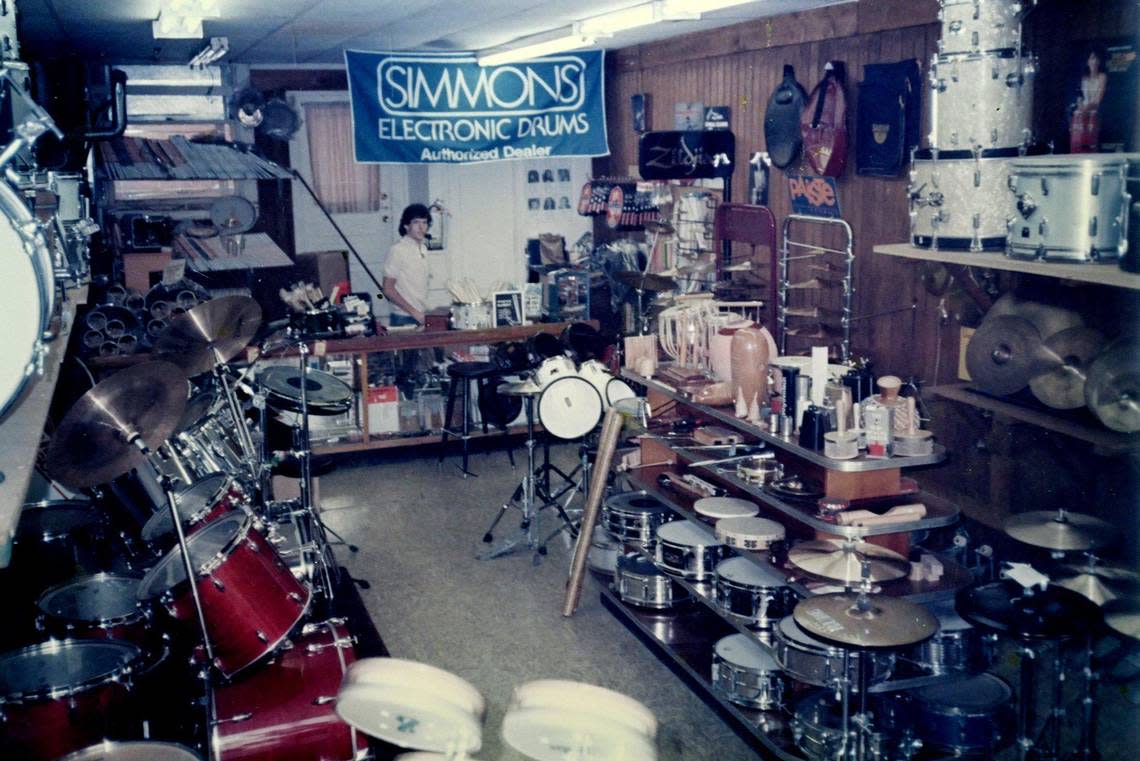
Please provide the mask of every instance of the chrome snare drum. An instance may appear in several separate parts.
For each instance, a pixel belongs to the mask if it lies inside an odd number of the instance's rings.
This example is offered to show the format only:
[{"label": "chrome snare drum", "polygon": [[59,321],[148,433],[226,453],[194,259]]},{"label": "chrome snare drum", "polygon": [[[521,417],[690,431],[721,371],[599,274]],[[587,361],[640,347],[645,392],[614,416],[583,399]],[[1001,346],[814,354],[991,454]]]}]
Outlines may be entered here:
[{"label": "chrome snare drum", "polygon": [[722,560],[715,568],[715,599],[718,606],[731,616],[753,627],[768,629],[793,612],[798,597],[784,584],[778,573],[759,567],[748,558],[735,557]]},{"label": "chrome snare drum", "polygon": [[938,619],[939,629],[935,635],[914,646],[904,657],[934,675],[942,675],[950,673],[975,673],[986,669],[993,661],[997,635],[981,632],[959,616],[950,606],[931,609]]},{"label": "chrome snare drum", "polygon": [[915,691],[918,731],[925,747],[946,752],[953,757],[973,755],[992,758],[995,750],[1013,737],[1012,690],[1003,680],[987,672],[965,680],[927,686]]},{"label": "chrome snare drum", "polygon": [[614,588],[623,602],[645,608],[667,609],[689,598],[689,593],[669,576],[656,567],[653,563],[639,553],[633,552],[619,557],[616,564]]},{"label": "chrome snare drum", "polygon": [[785,678],[777,663],[767,650],[747,635],[736,633],[721,639],[715,643],[712,665],[712,683],[714,688],[724,694],[730,702],[761,710],[773,710],[783,707]]},{"label": "chrome snare drum", "polygon": [[[1119,259],[1127,249],[1127,221],[1131,197],[1127,187],[1130,160],[1127,154],[1074,155],[1019,158],[1010,161],[1008,184],[1014,209],[1010,214],[1007,253],[1011,257],[1083,262]],[[1131,154],[1134,175],[1140,180],[1140,155]]]},{"label": "chrome snare drum", "polygon": [[[811,761],[833,761],[856,758],[853,748],[858,742],[858,728],[852,721],[844,722],[844,707],[833,691],[828,690],[807,695],[797,703],[793,723],[793,734],[797,746]],[[863,739],[866,759],[902,761],[912,758],[919,745],[914,739],[911,728],[914,722],[909,702],[892,695],[870,695],[867,710],[874,716],[873,730],[865,733]],[[847,738],[843,737],[845,724],[847,728]]]},{"label": "chrome snare drum", "polygon": [[1023,3],[1006,0],[943,0],[938,15],[941,26],[941,33],[938,44],[939,55],[974,54],[1021,47],[1021,21],[1024,11]]},{"label": "chrome snare drum", "polygon": [[666,523],[678,518],[676,513],[657,499],[644,491],[621,493],[606,499],[603,505],[601,519],[602,525],[609,534],[619,541],[651,548],[655,541],[658,528]]},{"label": "chrome snare drum", "polygon": [[[816,639],[802,630],[790,615],[782,619],[775,630],[775,651],[777,660],[781,666],[792,678],[808,684],[831,687],[841,683],[846,679],[853,691],[859,691],[858,672],[860,661],[867,658],[867,683],[871,685],[888,679],[892,673],[895,661],[894,654],[884,652],[849,650]],[[844,672],[845,654],[847,659],[847,668]]]},{"label": "chrome snare drum", "polygon": [[1031,57],[1017,58],[1012,50],[998,54],[990,53],[961,56],[945,59],[935,56],[930,66],[931,106],[931,124],[930,145],[942,149],[1005,148],[1028,145],[1032,142],[1033,84],[1037,61]]},{"label": "chrome snare drum", "polygon": [[746,550],[767,551],[775,543],[785,540],[786,532],[784,525],[772,520],[758,517],[739,517],[737,518],[725,518],[717,521],[715,528],[717,538],[727,546]]},{"label": "chrome snare drum", "polygon": [[718,562],[730,551],[722,544],[704,527],[692,521],[682,520],[664,524],[659,527],[657,533],[657,542],[655,550],[657,563],[668,573],[698,581],[710,579]]}]

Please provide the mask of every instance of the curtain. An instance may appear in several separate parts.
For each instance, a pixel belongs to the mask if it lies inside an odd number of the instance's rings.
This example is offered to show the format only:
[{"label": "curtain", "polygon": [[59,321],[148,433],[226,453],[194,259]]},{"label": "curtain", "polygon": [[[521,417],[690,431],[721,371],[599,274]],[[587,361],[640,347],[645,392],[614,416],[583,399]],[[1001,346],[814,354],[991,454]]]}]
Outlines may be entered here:
[{"label": "curtain", "polygon": [[357,164],[354,159],[351,115],[349,103],[317,103],[304,106],[312,175],[315,193],[331,214],[376,212],[380,209],[380,174],[377,165]]}]

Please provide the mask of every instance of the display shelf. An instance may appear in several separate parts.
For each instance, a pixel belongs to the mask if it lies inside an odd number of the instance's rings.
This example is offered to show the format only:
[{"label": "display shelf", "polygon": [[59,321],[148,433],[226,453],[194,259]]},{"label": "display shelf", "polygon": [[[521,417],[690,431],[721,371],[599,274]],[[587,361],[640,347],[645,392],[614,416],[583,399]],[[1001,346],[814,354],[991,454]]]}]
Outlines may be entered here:
[{"label": "display shelf", "polygon": [[[405,435],[371,434],[367,440],[360,438],[345,441],[341,440],[324,442],[313,441],[314,454],[330,454],[425,445],[440,443],[441,434],[437,432],[426,432],[419,435]],[[526,425],[511,426],[507,433],[494,429],[485,434],[480,430],[471,432],[470,439],[474,440],[498,437],[522,435],[526,433]],[[461,441],[461,439],[452,437],[447,444]],[[541,429],[537,424],[535,428],[537,434]]]},{"label": "display shelf", "polygon": [[756,741],[769,757],[785,761],[804,761],[794,746],[790,730],[790,715],[782,711],[763,712],[742,707],[730,702],[711,685],[712,648],[719,639],[735,632],[726,622],[701,606],[691,606],[680,612],[659,613],[635,609],[624,604],[612,589],[603,584],[601,591],[601,603],[620,621],[646,642],[657,655],[680,672],[695,691],[714,705],[739,728]]},{"label": "display shelf", "polygon": [[1105,453],[1126,453],[1140,450],[1140,434],[1127,434],[1113,431],[1098,425],[1067,418],[1059,414],[1026,406],[1013,401],[993,396],[975,389],[967,383],[933,386],[930,390],[934,395],[953,401],[962,403],[1092,444]]},{"label": "display shelf", "polygon": [[965,266],[974,266],[1077,281],[1136,290],[1140,290],[1140,275],[1123,271],[1114,263],[1065,263],[1011,258],[999,253],[937,250],[920,248],[905,243],[878,245],[872,248],[875,253],[904,258]]},{"label": "display shelf", "polygon": [[167,140],[157,140],[124,136],[97,143],[100,173],[108,179],[116,181],[149,180],[291,180],[292,176],[289,171],[253,153],[241,150],[235,144],[197,143],[182,136],[174,136]]},{"label": "display shelf", "polygon": [[795,441],[778,436],[736,417],[731,407],[715,407],[688,400],[683,393],[672,387],[659,381],[639,375],[625,367],[621,373],[623,378],[642,385],[671,397],[702,414],[749,435],[772,447],[789,453],[801,459],[831,471],[846,473],[860,473],[881,470],[888,470],[940,463],[945,459],[947,454],[944,446],[935,442],[932,454],[915,457],[872,458],[862,455],[854,459],[840,460],[826,457],[820,452],[802,447]]}]

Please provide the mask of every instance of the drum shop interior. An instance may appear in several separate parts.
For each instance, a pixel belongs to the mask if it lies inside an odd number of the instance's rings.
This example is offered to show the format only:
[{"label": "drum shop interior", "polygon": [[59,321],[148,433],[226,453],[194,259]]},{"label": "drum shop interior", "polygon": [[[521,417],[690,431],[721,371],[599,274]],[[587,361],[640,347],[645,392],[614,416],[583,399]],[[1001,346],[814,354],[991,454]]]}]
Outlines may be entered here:
[{"label": "drum shop interior", "polygon": [[378,760],[699,761],[1124,760],[1140,745],[1140,59],[1140,6],[1133,0],[477,0],[469,4],[222,0],[8,0],[0,4],[0,268],[10,276],[0,370],[0,758],[41,761],[337,761]]}]

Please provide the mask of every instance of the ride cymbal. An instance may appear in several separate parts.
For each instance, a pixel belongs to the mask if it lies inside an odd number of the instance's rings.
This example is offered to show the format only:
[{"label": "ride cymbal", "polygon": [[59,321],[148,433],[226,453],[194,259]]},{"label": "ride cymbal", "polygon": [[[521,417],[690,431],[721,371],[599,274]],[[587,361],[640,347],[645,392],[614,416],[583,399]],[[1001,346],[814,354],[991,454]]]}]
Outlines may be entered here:
[{"label": "ride cymbal", "polygon": [[873,582],[883,582],[905,577],[911,569],[905,557],[885,548],[870,543],[854,543],[841,540],[814,540],[798,544],[789,551],[788,560],[795,566],[809,573],[822,577],[851,583],[862,580],[862,566],[865,561],[869,568],[869,580]]},{"label": "ride cymbal", "polygon": [[937,618],[923,607],[899,598],[859,593],[837,593],[809,597],[799,602],[793,612],[794,621],[812,636],[857,648],[902,647],[920,642],[936,634],[939,627]]},{"label": "ride cymbal", "polygon": [[45,456],[46,468],[52,478],[73,489],[88,488],[108,481],[146,463],[146,457],[135,441],[140,441],[153,452],[171,436],[186,410],[188,388],[186,377],[180,368],[170,363],[157,361],[140,364],[117,372],[87,391],[68,411],[53,435]]},{"label": "ride cymbal", "polygon": [[1074,327],[1059,332],[1044,340],[1044,350],[1052,367],[1030,379],[1029,386],[1036,398],[1047,406],[1057,409],[1075,409],[1085,405],[1085,384],[1089,366],[1103,350],[1107,340],[1099,331],[1085,327]]},{"label": "ride cymbal", "polygon": [[1117,599],[1106,604],[1103,609],[1104,619],[1107,626],[1123,636],[1133,639],[1140,640],[1140,601],[1133,599]]},{"label": "ride cymbal", "polygon": [[1065,551],[1084,551],[1103,546],[1111,542],[1119,530],[1111,524],[1090,515],[1061,511],[1034,511],[1017,514],[1006,520],[1004,527],[1006,534],[1023,543],[1052,550]]},{"label": "ride cymbal", "polygon": [[260,327],[262,316],[261,306],[253,298],[237,295],[219,297],[197,305],[186,312],[173,318],[168,326],[155,340],[155,351],[161,359],[175,364],[191,377],[206,372],[230,360],[244,349]]}]

